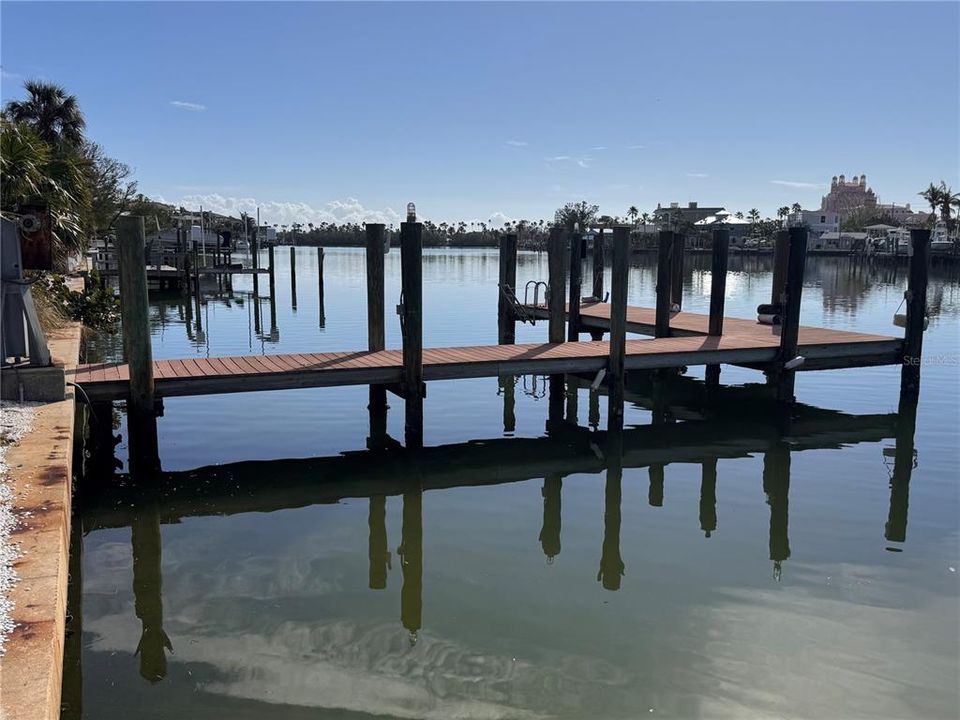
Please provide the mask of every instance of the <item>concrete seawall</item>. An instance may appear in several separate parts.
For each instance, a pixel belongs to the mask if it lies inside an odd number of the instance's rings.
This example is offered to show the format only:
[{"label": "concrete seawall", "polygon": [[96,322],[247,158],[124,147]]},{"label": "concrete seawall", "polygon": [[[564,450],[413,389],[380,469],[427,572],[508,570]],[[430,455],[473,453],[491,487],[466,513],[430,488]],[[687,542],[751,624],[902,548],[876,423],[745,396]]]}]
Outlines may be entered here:
[{"label": "concrete seawall", "polygon": [[[75,403],[73,389],[68,387],[66,400],[36,406],[31,431],[7,452],[8,481],[14,492],[14,511],[19,524],[11,536],[21,555],[12,564],[19,580],[9,595],[14,605],[11,615],[16,626],[6,641],[6,653],[0,660],[0,720],[54,720],[60,716],[60,706],[68,577],[72,487],[72,459]],[[49,334],[49,344],[54,363],[70,368],[78,362],[82,326],[72,324]]]}]

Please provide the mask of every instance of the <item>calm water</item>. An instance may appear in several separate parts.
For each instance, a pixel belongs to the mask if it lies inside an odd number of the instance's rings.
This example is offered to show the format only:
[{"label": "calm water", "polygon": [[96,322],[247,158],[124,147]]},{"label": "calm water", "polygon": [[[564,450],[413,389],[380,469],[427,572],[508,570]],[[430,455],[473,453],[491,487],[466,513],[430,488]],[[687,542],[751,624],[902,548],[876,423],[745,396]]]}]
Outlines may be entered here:
[{"label": "calm water", "polygon": [[[162,475],[140,488],[126,477],[126,440],[118,447],[119,475],[95,469],[80,485],[78,511],[83,553],[73,561],[74,632],[67,644],[65,718],[336,718],[957,717],[960,664],[958,582],[958,465],[960,283],[939,271],[930,284],[931,309],[913,458],[909,417],[896,418],[900,369],[887,367],[799,374],[797,421],[782,435],[765,422],[757,372],[724,367],[722,398],[705,407],[699,368],[654,394],[646,376],[631,376],[622,474],[590,426],[605,427],[605,400],[582,388],[566,400],[567,420],[549,428],[543,378],[485,379],[431,383],[425,403],[425,450],[421,458],[365,450],[368,428],[366,387],[168,399],[159,426]],[[274,328],[268,300],[252,301],[252,278],[236,278],[230,295],[211,282],[199,313],[176,294],[153,300],[155,358],[360,349],[366,342],[363,254],[352,250],[327,250],[325,321],[319,319],[315,248],[297,248],[295,294],[288,248],[279,248]],[[427,346],[496,342],[497,252],[480,250],[424,253],[424,333]],[[810,258],[802,317],[806,324],[893,334],[891,319],[904,290],[903,270],[855,268],[845,260]],[[727,314],[746,317],[769,296],[771,275],[767,258],[731,258]],[[710,282],[706,257],[691,260],[683,308],[706,312]],[[399,252],[387,255],[387,346],[398,347]],[[653,259],[638,258],[630,276],[631,304],[654,305]],[[520,254],[519,283],[546,277],[546,255]],[[392,397],[388,432],[402,439],[402,401]],[[518,326],[518,342],[546,340],[546,324]],[[90,344],[90,357],[116,357],[118,339]]]}]

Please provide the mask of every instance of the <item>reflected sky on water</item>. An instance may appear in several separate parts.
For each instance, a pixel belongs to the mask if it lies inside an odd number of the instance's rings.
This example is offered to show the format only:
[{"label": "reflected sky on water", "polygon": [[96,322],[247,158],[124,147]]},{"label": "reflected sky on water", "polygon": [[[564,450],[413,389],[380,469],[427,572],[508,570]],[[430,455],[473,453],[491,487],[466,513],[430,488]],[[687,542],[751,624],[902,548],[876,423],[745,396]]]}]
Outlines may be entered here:
[{"label": "reflected sky on water", "polygon": [[[606,396],[570,382],[562,417],[549,418],[545,383],[539,377],[431,382],[425,404],[425,452],[416,460],[392,450],[368,449],[367,390],[361,387],[168,399],[159,425],[162,472],[152,478],[129,477],[124,438],[117,475],[92,460],[77,497],[83,549],[71,576],[82,579],[82,609],[66,662],[65,717],[245,718],[266,717],[540,718],[731,717],[955,717],[958,711],[957,448],[960,289],[955,274],[937,269],[931,282],[926,358],[918,414],[898,406],[899,368],[885,367],[801,374],[796,385],[801,406],[790,424],[776,427],[754,371],[724,367],[722,395],[707,401],[700,368],[666,384],[631,374],[624,436],[619,442],[605,434]],[[252,297],[252,278],[236,278],[223,292],[211,281],[200,307],[176,294],[153,299],[155,358],[358,349],[366,342],[363,252],[327,249],[323,321],[318,308],[315,248],[297,248],[295,310],[289,248],[278,248],[276,302]],[[427,346],[496,342],[496,251],[426,251],[424,255],[424,333]],[[803,323],[889,334],[906,278],[902,269],[856,265],[845,259],[809,258],[804,294]],[[770,295],[769,258],[732,256],[727,314],[744,318]],[[708,257],[689,258],[684,309],[705,312],[709,301]],[[387,255],[387,345],[398,348],[399,252]],[[654,259],[639,257],[631,273],[631,304],[653,305]],[[521,252],[517,284],[546,277],[546,255]],[[402,439],[402,401],[390,395],[389,434]],[[518,342],[546,339],[544,324],[518,327]],[[119,339],[92,344],[91,356],[115,357]]]}]

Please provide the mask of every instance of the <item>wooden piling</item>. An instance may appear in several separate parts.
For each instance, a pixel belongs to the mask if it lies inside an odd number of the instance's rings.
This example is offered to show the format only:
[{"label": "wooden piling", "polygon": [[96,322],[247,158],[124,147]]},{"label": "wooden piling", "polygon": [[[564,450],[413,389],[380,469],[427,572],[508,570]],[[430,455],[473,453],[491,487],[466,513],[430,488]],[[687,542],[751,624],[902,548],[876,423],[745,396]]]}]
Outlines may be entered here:
[{"label": "wooden piling", "polygon": [[[401,535],[401,544],[398,550],[400,560],[402,577],[401,598],[401,623],[408,632],[410,645],[414,645],[417,641],[418,633],[422,626],[422,584],[423,568],[422,489],[416,489],[403,493],[403,500]],[[401,244],[403,232],[402,227],[406,224],[412,225],[416,223],[402,223],[401,228]]]},{"label": "wooden piling", "polygon": [[[565,255],[564,232],[562,228],[555,227],[550,230],[548,242],[548,283],[547,300],[549,317],[548,322],[548,340],[552,343],[564,343],[565,289]],[[563,374],[550,375],[548,394],[548,431],[551,424],[561,422],[563,417],[563,404],[565,392]]]},{"label": "wooden piling", "polygon": [[[367,223],[366,228],[366,273],[368,350],[377,351],[385,349],[385,302],[384,279],[384,245],[383,238],[385,226],[379,223]],[[368,446],[381,448],[386,438],[387,389],[381,385],[370,385],[368,409],[370,424],[370,432]]]},{"label": "wooden piling", "polygon": [[268,247],[268,268],[269,290],[271,299],[275,298],[275,248],[273,244],[269,244]]},{"label": "wooden piling", "polygon": [[604,232],[604,228],[601,227],[594,239],[592,257],[593,261],[592,276],[592,296],[599,301],[604,301],[604,267],[605,261]]},{"label": "wooden piling", "polygon": [[608,373],[609,394],[608,399],[608,431],[619,432],[623,429],[626,338],[626,324],[628,293],[629,251],[629,228],[625,226],[616,226],[613,235],[611,289],[611,304]]},{"label": "wooden piling", "polygon": [[926,311],[926,301],[929,259],[930,229],[913,229],[911,233],[911,247],[908,270],[908,287],[905,294],[906,312],[906,324],[904,333],[903,356],[901,372],[901,396],[915,401],[919,396],[922,345]]},{"label": "wooden piling", "polygon": [[401,223],[401,280],[403,300],[401,306],[401,326],[403,337],[403,380],[405,399],[405,441],[408,449],[417,449],[423,446],[423,377],[422,354],[423,347],[422,326],[422,224],[415,222]]},{"label": "wooden piling", "polygon": [[660,230],[659,238],[656,295],[655,322],[655,338],[670,337],[671,293],[671,270],[673,253],[674,233],[668,230]]},{"label": "wooden piling", "polygon": [[291,284],[291,300],[292,310],[296,311],[297,307],[296,264],[296,248],[291,245],[290,248],[290,262]]},{"label": "wooden piling", "polygon": [[795,369],[787,369],[784,365],[794,359],[797,355],[803,280],[808,232],[805,227],[794,227],[789,229],[789,256],[784,290],[785,300],[781,328],[779,359],[777,365],[777,399],[783,402],[794,402]]},{"label": "wooden piling", "polygon": [[784,302],[784,296],[789,258],[790,235],[788,230],[777,230],[774,237],[773,276],[770,302],[774,305],[779,305]]},{"label": "wooden piling", "polygon": [[[712,241],[711,282],[708,335],[718,337],[722,335],[723,327],[726,278],[728,267],[729,241],[729,228],[722,226],[714,229]],[[720,365],[707,365],[705,377],[708,383],[715,385],[719,382],[720,372]]]},{"label": "wooden piling", "polygon": [[129,387],[128,408],[132,411],[153,416],[155,403],[152,350],[149,323],[148,289],[146,271],[144,218],[135,216],[122,216],[117,218],[116,227],[119,264],[119,283],[122,331],[125,359],[129,367]]},{"label": "wooden piling", "polygon": [[580,326],[580,307],[582,292],[582,279],[583,233],[579,228],[569,230],[569,288],[568,311],[567,340],[573,342],[579,340]]},{"label": "wooden piling", "polygon": [[547,301],[549,314],[548,327],[548,340],[552,343],[559,343],[564,341],[564,324],[565,308],[564,297],[565,283],[564,260],[564,234],[561,228],[555,227],[550,230],[548,242],[548,286]]},{"label": "wooden piling", "polygon": [[498,344],[515,344],[515,328],[516,320],[512,304],[508,301],[507,292],[516,294],[517,246],[517,234],[506,234],[500,237],[499,246],[499,286],[500,290],[498,298]]},{"label": "wooden piling", "polygon": [[671,266],[671,303],[678,308],[682,307],[685,242],[686,238],[683,234],[676,233],[673,240]]},{"label": "wooden piling", "polygon": [[[251,265],[254,270],[259,269],[259,240],[257,236],[259,233],[259,228],[250,241]],[[254,297],[259,297],[259,273],[255,272],[253,274],[253,291]]]},{"label": "wooden piling", "polygon": [[706,538],[711,537],[711,533],[715,531],[717,526],[716,493],[717,471],[718,462],[716,458],[702,462],[702,469],[699,508],[699,517],[700,527]]},{"label": "wooden piling", "polygon": [[322,247],[317,247],[318,265],[318,289],[320,325],[324,326],[325,316],[324,281],[324,267],[325,253]]},{"label": "wooden piling", "polygon": [[888,517],[885,527],[885,539],[891,542],[905,542],[907,525],[909,500],[909,487],[915,460],[915,440],[917,405],[916,398],[901,393],[897,414],[894,463],[890,484],[890,495]]}]

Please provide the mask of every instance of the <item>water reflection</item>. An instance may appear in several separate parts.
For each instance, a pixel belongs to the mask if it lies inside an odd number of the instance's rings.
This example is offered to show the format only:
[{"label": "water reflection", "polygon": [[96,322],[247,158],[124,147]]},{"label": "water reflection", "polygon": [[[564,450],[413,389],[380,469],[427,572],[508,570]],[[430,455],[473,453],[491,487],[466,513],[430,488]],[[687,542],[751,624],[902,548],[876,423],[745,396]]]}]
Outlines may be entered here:
[{"label": "water reflection", "polygon": [[[139,676],[153,684],[165,678],[174,643],[164,628],[161,525],[193,516],[264,512],[355,498],[366,498],[367,534],[367,588],[384,591],[392,565],[387,532],[388,496],[399,496],[402,506],[398,555],[401,577],[398,619],[411,647],[417,646],[424,629],[424,517],[424,493],[455,487],[493,485],[542,477],[542,516],[538,543],[549,564],[561,553],[561,497],[564,476],[604,473],[602,539],[597,580],[605,591],[620,591],[627,575],[621,548],[624,467],[647,467],[651,474],[650,504],[663,504],[663,470],[673,462],[700,466],[699,527],[708,538],[717,528],[717,463],[719,458],[740,458],[757,452],[763,455],[762,485],[769,505],[769,556],[778,580],[791,553],[788,530],[791,453],[896,437],[898,454],[891,490],[886,539],[903,542],[906,524],[906,490],[913,465],[913,426],[907,407],[899,414],[857,416],[799,405],[786,426],[778,429],[755,411],[762,400],[762,387],[724,388],[722,402],[705,405],[703,384],[685,378],[635,377],[629,385],[633,401],[654,407],[653,424],[608,433],[574,425],[575,412],[561,421],[566,430],[538,438],[505,438],[427,448],[415,456],[387,446],[333,457],[269,462],[246,462],[185,472],[147,473],[147,484],[131,477],[85,478],[78,511],[84,532],[110,527],[131,527],[134,614],[140,623],[139,640],[131,651],[138,659]],[[67,672],[82,672],[77,658],[68,658]],[[678,414],[703,419],[676,422]],[[267,470],[278,481],[263,483]]]}]

